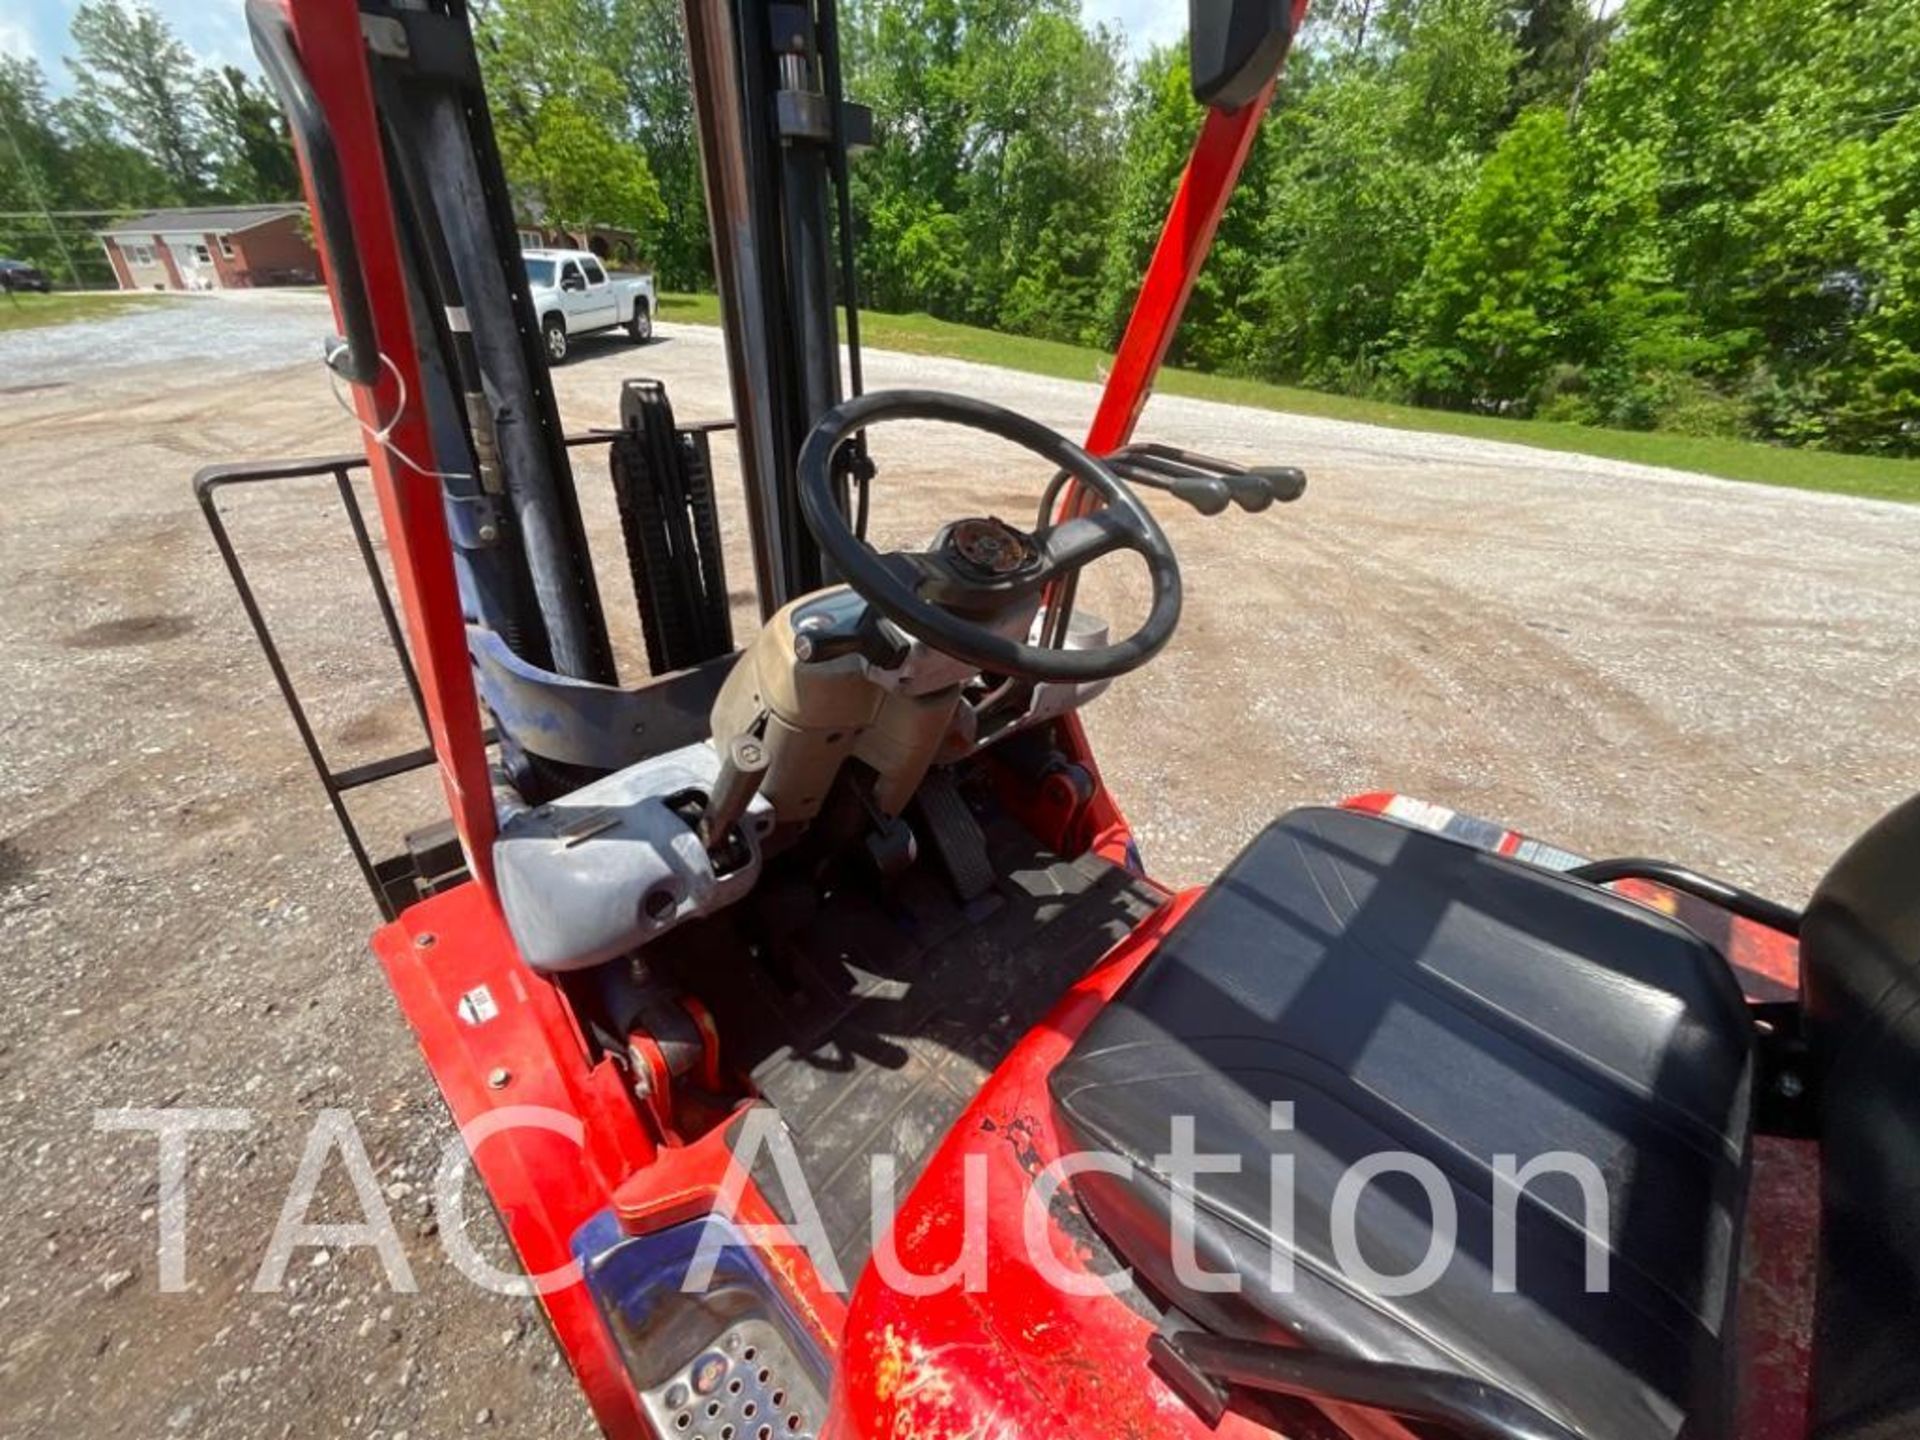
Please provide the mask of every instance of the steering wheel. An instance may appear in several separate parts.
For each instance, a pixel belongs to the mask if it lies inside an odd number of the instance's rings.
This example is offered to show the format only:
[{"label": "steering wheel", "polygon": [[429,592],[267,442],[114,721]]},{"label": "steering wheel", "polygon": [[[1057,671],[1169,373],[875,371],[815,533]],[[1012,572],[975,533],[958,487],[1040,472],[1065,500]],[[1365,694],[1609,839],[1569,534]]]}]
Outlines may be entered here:
[{"label": "steering wheel", "polygon": [[[1178,564],[1167,537],[1135,493],[1106,466],[1063,436],[1035,421],[984,401],[928,390],[869,392],[823,414],[803,446],[797,464],[801,509],[812,533],[852,590],[908,635],[990,673],[1039,682],[1081,683],[1112,678],[1144,664],[1165,645],[1177,626],[1183,594]],[[832,475],[834,453],[849,437],[877,422],[906,419],[936,420],[997,435],[1039,455],[1103,497],[1106,508],[1028,534],[993,518],[961,520],[945,526],[929,551],[880,553],[854,532],[835,497]],[[1010,639],[988,623],[1010,603],[1119,549],[1141,555],[1149,571],[1153,593],[1148,617],[1132,635],[1116,643],[1083,650],[1058,649]]]}]

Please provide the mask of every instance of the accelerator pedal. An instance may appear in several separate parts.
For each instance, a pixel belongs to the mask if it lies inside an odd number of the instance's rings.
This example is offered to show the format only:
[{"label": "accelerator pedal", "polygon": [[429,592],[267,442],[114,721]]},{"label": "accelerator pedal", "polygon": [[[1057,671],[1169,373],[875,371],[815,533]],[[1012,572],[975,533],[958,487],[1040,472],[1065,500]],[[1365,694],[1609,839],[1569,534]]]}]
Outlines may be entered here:
[{"label": "accelerator pedal", "polygon": [[921,828],[963,903],[970,903],[992,890],[995,879],[984,832],[948,771],[937,769],[928,772],[913,801]]}]

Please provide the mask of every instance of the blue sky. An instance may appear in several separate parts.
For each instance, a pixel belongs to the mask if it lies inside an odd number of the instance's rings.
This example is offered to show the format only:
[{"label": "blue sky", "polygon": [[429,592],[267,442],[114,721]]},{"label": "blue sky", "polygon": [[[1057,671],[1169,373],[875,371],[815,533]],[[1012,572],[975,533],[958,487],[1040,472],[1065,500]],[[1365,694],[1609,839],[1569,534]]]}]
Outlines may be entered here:
[{"label": "blue sky", "polygon": [[[61,59],[70,52],[69,25],[79,0],[0,0],[0,50],[37,57],[56,94],[70,89],[69,75]],[[215,64],[234,63],[255,71],[243,16],[242,0],[154,0],[153,4],[179,36],[204,61]]]},{"label": "blue sky", "polygon": [[[59,62],[68,51],[68,25],[78,0],[0,0],[0,50],[38,57],[57,94],[69,88],[66,68]],[[242,14],[242,0],[152,0],[188,46],[207,63],[235,63],[254,70]],[[1137,55],[1153,44],[1174,40],[1184,33],[1187,8],[1185,0],[1082,0],[1083,10],[1090,18],[1118,26],[1126,33],[1130,49]]]}]

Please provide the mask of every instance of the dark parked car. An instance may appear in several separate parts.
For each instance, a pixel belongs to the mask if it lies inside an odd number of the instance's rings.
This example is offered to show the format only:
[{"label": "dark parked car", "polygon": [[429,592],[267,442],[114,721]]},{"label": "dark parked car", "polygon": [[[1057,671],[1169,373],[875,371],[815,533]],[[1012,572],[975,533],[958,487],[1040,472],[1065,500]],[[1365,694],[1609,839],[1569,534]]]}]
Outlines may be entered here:
[{"label": "dark parked car", "polygon": [[11,292],[24,290],[50,293],[52,286],[50,279],[39,269],[22,261],[0,258],[0,290]]}]

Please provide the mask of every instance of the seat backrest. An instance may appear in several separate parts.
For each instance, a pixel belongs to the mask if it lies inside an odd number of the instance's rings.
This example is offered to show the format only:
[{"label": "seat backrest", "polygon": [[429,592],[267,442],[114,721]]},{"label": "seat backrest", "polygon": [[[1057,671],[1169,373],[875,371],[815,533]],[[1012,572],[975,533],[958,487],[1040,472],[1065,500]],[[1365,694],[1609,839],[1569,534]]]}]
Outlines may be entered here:
[{"label": "seat backrest", "polygon": [[1838,860],[1816,889],[1802,926],[1802,982],[1821,1117],[1822,1171],[1821,1263],[1814,1329],[1814,1440],[1881,1440],[1920,1434],[1920,1349],[1915,1329],[1920,1312],[1920,795],[1884,817]]}]

